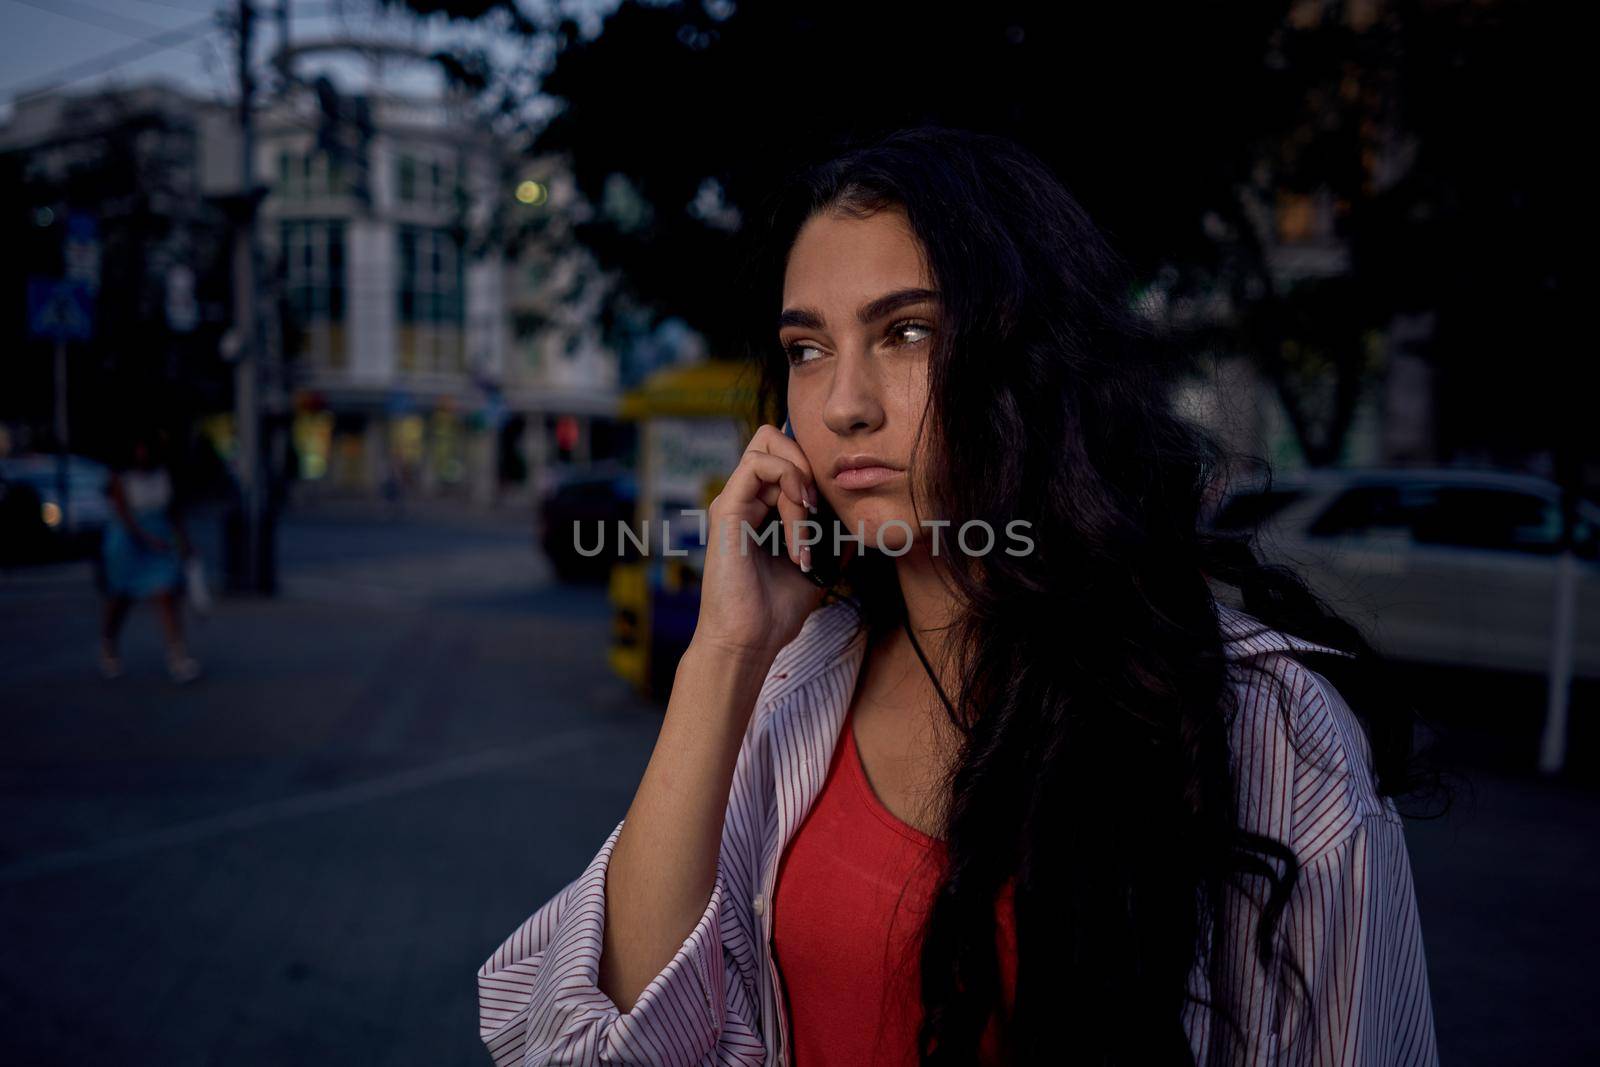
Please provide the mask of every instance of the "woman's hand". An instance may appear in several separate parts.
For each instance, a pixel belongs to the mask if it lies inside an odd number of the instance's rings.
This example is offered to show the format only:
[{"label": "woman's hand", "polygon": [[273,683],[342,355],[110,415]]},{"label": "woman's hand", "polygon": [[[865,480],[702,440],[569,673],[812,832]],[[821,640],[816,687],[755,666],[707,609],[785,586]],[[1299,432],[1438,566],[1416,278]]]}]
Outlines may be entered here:
[{"label": "woman's hand", "polygon": [[[708,508],[707,550],[694,643],[765,667],[797,635],[806,618],[822,600],[823,592],[801,572],[801,564],[809,564],[808,550],[799,549],[798,521],[811,517],[810,506],[818,501],[815,477],[800,445],[770,424],[759,427],[726,484]],[[787,559],[774,555],[771,540],[757,544],[762,522],[776,504],[792,551]],[[740,522],[747,522],[755,534],[744,534]]]}]

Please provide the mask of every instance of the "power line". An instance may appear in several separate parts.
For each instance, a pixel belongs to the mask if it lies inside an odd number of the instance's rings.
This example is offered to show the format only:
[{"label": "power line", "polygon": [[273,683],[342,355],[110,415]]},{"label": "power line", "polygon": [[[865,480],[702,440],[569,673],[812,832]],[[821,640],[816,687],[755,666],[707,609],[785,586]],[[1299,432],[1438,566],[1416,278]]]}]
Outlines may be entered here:
[{"label": "power line", "polygon": [[162,32],[163,27],[118,15],[91,6],[72,3],[68,0],[53,0],[49,3],[38,0],[12,0],[12,2],[35,8],[60,17],[143,40],[151,34]]},{"label": "power line", "polygon": [[[198,8],[190,4],[184,3],[179,0],[136,0],[147,5],[159,6],[167,9],[183,11],[192,14],[198,13]],[[209,7],[215,10],[217,6],[215,0],[196,0],[201,7]]]},{"label": "power line", "polygon": [[[209,17],[201,21],[185,25],[59,69],[47,77],[0,88],[0,97],[14,93],[13,103],[18,104],[73,83],[111,71],[132,62],[188,42],[217,28],[215,20]],[[17,92],[30,84],[36,87]]]},{"label": "power line", "polygon": [[[225,18],[220,11],[201,21],[183,25],[142,38],[135,42],[76,63],[66,65],[47,75],[31,78],[0,87],[0,99],[10,95],[14,105],[123,66],[193,40],[214,29],[218,29]],[[308,18],[335,16],[346,18],[354,13],[345,3],[329,2],[298,4],[293,9],[297,16]],[[11,0],[15,2],[88,23],[88,18],[71,15],[39,0]],[[114,20],[119,17],[95,8],[83,8]],[[100,22],[99,27],[120,32],[132,31]],[[130,19],[120,19],[128,25],[147,25]],[[367,18],[376,17],[376,11],[370,10],[364,13]]]}]

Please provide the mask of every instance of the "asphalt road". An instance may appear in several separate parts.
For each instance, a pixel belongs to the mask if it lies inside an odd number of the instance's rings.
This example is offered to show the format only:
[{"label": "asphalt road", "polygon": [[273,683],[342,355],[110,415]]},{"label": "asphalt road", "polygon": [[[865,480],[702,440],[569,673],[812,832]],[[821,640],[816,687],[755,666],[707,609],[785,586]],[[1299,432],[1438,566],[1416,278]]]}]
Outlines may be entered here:
[{"label": "asphalt road", "polygon": [[[488,1062],[476,1035],[474,970],[526,914],[579,872],[625,809],[654,739],[660,711],[638,700],[605,668],[606,608],[602,590],[550,584],[522,516],[415,515],[393,522],[359,511],[287,518],[281,536],[283,592],[273,600],[226,598],[192,629],[205,677],[180,689],[163,676],[155,617],[140,607],[128,625],[125,677],[109,683],[94,672],[96,604],[85,566],[59,565],[0,573],[0,1061],[7,1064],[476,1065]],[[1540,690],[1524,680],[1453,677],[1466,711],[1444,725],[1465,784],[1449,816],[1408,828],[1445,1064],[1600,1063],[1587,954],[1600,944],[1600,860],[1595,839],[1600,796],[1592,770],[1594,693],[1585,689],[1575,713],[1575,771],[1553,782],[1530,773]]]}]

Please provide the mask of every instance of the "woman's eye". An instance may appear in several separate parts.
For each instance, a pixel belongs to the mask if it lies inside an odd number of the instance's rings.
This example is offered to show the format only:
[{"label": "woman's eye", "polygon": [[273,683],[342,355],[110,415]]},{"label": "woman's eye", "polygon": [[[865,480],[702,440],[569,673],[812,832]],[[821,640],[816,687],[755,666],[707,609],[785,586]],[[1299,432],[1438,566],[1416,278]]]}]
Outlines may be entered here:
[{"label": "woman's eye", "polygon": [[[898,347],[920,343],[932,336],[933,328],[927,324],[910,320],[892,325],[887,331],[887,336],[892,339],[891,346]],[[791,366],[814,361],[823,354],[823,350],[813,344],[801,341],[781,345]]]},{"label": "woman's eye", "polygon": [[910,321],[895,324],[889,329],[890,336],[897,338],[899,344],[914,344],[927,339],[932,333],[932,328],[926,324]]},{"label": "woman's eye", "polygon": [[820,349],[813,345],[803,342],[795,342],[783,346],[787,356],[790,366],[811,361],[805,354],[811,352],[820,353]]}]

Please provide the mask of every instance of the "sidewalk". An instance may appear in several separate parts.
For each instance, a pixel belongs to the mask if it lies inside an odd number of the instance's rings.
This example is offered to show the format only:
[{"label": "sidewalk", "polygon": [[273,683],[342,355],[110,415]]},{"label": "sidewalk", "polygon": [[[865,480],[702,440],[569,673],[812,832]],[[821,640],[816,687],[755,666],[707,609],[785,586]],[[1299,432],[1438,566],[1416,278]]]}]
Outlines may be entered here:
[{"label": "sidewalk", "polygon": [[294,498],[281,517],[291,521],[339,520],[381,523],[399,521],[451,526],[521,528],[531,535],[536,511],[534,503],[527,499],[506,498],[493,503],[480,503],[464,499],[432,497],[407,497],[395,504],[377,497],[302,494]]}]

